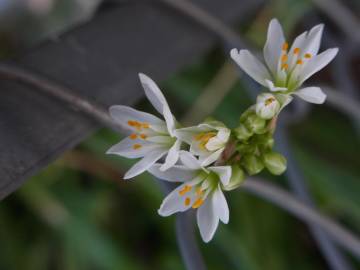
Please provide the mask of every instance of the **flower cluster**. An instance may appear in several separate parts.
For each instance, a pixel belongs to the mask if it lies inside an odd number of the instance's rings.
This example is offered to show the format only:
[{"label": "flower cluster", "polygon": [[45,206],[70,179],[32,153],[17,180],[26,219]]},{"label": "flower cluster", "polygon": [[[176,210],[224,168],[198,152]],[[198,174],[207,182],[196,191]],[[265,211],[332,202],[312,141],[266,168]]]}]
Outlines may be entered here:
[{"label": "flower cluster", "polygon": [[231,130],[221,122],[211,119],[192,127],[182,127],[175,119],[164,96],[158,86],[150,78],[143,74],[139,74],[140,80],[147,98],[162,118],[125,106],[117,105],[110,108],[110,116],[129,131],[128,136],[120,142],[109,149],[108,153],[130,158],[142,158],[125,174],[124,179],[132,178],[146,171],[165,181],[181,183],[164,200],[157,212],[162,216],[167,216],[193,208],[197,210],[197,221],[202,239],[207,242],[212,239],[220,221],[226,224],[229,220],[229,209],[223,191],[229,191],[239,187],[248,175],[258,174],[265,168],[272,174],[278,175],[286,171],[286,159],[280,154],[273,151],[274,140],[273,136],[276,126],[276,118],[283,108],[293,100],[292,95],[296,95],[306,101],[319,104],[325,101],[326,96],[319,87],[301,87],[303,82],[330,62],[336,56],[337,48],[330,49],[318,54],[323,26],[319,25],[297,37],[290,48],[284,37],[282,29],[277,20],[273,19],[270,23],[264,51],[265,64],[256,59],[248,50],[231,50],[231,57],[247,74],[270,91],[262,93],[257,97],[256,103],[241,114],[238,126]]}]

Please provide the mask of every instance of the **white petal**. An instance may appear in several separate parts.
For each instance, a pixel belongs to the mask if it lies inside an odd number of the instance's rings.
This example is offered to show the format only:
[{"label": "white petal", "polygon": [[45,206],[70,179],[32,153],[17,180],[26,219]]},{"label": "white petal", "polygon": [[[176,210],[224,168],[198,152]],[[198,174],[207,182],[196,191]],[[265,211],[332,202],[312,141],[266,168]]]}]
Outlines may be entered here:
[{"label": "white petal", "polygon": [[211,151],[215,151],[219,149],[220,148],[224,147],[225,142],[222,139],[221,141],[218,137],[214,137],[210,139],[209,140],[205,146],[207,150]]},{"label": "white petal", "polygon": [[270,91],[275,92],[282,91],[286,91],[289,90],[285,87],[276,87],[272,81],[270,80],[265,80],[266,85],[269,89]]},{"label": "white petal", "polygon": [[220,128],[218,134],[215,136],[217,137],[224,142],[227,142],[229,138],[231,133],[230,129],[226,128]]},{"label": "white petal", "polygon": [[338,52],[338,48],[331,48],[333,49],[329,49],[314,57],[305,65],[302,72],[301,72],[298,85],[300,85],[306,80],[314,74],[323,68],[335,57]]},{"label": "white petal", "polygon": [[155,164],[149,168],[148,171],[150,173],[159,179],[171,182],[186,182],[192,180],[196,175],[198,173],[197,170],[189,170],[186,166],[180,165],[175,165],[167,170],[162,172],[161,168],[160,170],[161,164]]},{"label": "white petal", "polygon": [[222,222],[226,224],[229,222],[229,210],[227,202],[225,197],[219,185],[219,186],[214,192],[212,196],[213,196],[214,201],[216,208],[217,214]]},{"label": "white petal", "polygon": [[210,128],[204,127],[192,126],[194,127],[190,127],[178,129],[177,128],[174,132],[175,136],[181,140],[189,144],[191,144],[194,139],[195,134],[196,134],[204,132],[211,130]]},{"label": "white petal", "polygon": [[271,76],[266,68],[263,63],[262,63],[247,50],[240,50],[238,53],[237,49],[232,49],[230,53],[233,60],[251,77],[259,83],[264,86],[267,86],[265,82],[266,79],[270,80]]},{"label": "white petal", "polygon": [[163,94],[159,88],[153,80],[146,75],[141,73],[139,73],[139,77],[147,97],[157,111],[164,116],[168,129],[169,133],[173,136],[173,131],[175,127],[175,120],[171,112],[168,104]]},{"label": "white petal", "polygon": [[315,26],[311,29],[306,37],[306,41],[303,43],[306,43],[301,46],[301,54],[303,55],[306,53],[308,53],[312,55],[313,56],[317,54],[319,50],[321,41],[322,33],[323,33],[324,25],[322,24],[320,24]]},{"label": "white petal", "polygon": [[[177,212],[183,212],[189,209],[192,205],[194,201],[195,196],[195,192],[191,191],[185,195],[184,196],[180,196],[179,191],[182,190],[187,183],[184,183],[175,189],[170,193],[167,196],[163,201],[158,211],[159,215],[164,216],[169,216]],[[190,204],[186,205],[185,204],[185,200],[186,198],[190,198],[191,202]]]},{"label": "white petal", "polygon": [[162,172],[163,171],[167,170],[174,165],[175,165],[179,158],[179,152],[181,144],[181,142],[180,140],[176,140],[172,147],[170,149],[168,153],[164,163],[161,167]]},{"label": "white petal", "polygon": [[206,155],[201,155],[199,158],[199,159],[201,166],[207,166],[213,163],[219,159],[221,155],[224,150],[224,147],[221,148],[214,152],[207,152]]},{"label": "white petal", "polygon": [[214,199],[213,201],[213,196],[209,195],[209,196],[205,201],[203,205],[197,210],[197,221],[201,236],[204,242],[209,242],[213,237],[218,226],[219,220],[219,218],[216,211],[215,204]]},{"label": "white petal", "polygon": [[147,140],[145,141],[154,143],[159,144],[170,144],[172,143],[174,139],[167,135],[160,135],[158,136],[150,136],[145,139]]},{"label": "white petal", "polygon": [[145,112],[139,111],[127,106],[119,105],[114,105],[109,108],[109,112],[111,117],[117,122],[122,125],[127,129],[133,130],[135,128],[133,128],[127,124],[129,120],[133,121],[144,122],[149,123],[151,128],[152,128],[156,131],[163,132],[167,133],[167,129],[164,121],[153,115]]},{"label": "white petal", "polygon": [[[156,149],[159,149],[159,145],[145,142],[144,141],[139,139],[133,140],[128,137],[121,141],[117,144],[113,145],[106,153],[109,154],[113,154],[121,156],[128,158],[137,158],[145,156],[148,153]],[[142,145],[141,146],[141,147],[137,149],[132,148],[136,144]]]},{"label": "white petal", "polygon": [[213,167],[209,167],[208,170],[214,172],[219,176],[220,180],[223,185],[228,185],[228,184],[230,180],[232,171],[230,166],[215,166]]},{"label": "white petal", "polygon": [[307,87],[298,90],[293,94],[298,96],[304,100],[311,103],[320,104],[324,103],[326,98],[326,94],[324,94],[322,90],[318,87]]},{"label": "white petal", "polygon": [[127,172],[124,177],[124,179],[127,179],[132,178],[142,173],[152,166],[153,164],[166,154],[167,150],[161,149],[163,150],[155,150],[151,152],[146,155],[139,161],[132,166]]},{"label": "white petal", "polygon": [[274,76],[276,76],[277,72],[278,62],[281,55],[282,45],[284,44],[285,40],[282,28],[280,24],[277,19],[272,19],[270,23],[269,24],[267,35],[267,39],[264,48],[263,52],[265,60],[266,63],[269,68]]},{"label": "white petal", "polygon": [[190,169],[195,170],[201,169],[201,167],[199,161],[189,152],[185,151],[181,151],[180,154],[180,159],[183,164]]},{"label": "white petal", "polygon": [[[304,32],[295,38],[294,42],[293,42],[291,47],[289,51],[288,52],[288,57],[289,57],[288,61],[289,67],[289,71],[290,69],[291,71],[296,63],[297,58],[298,60],[298,55],[293,53],[295,48],[300,48],[300,49],[304,47],[306,43],[308,32]],[[302,50],[301,51],[302,53]]]}]

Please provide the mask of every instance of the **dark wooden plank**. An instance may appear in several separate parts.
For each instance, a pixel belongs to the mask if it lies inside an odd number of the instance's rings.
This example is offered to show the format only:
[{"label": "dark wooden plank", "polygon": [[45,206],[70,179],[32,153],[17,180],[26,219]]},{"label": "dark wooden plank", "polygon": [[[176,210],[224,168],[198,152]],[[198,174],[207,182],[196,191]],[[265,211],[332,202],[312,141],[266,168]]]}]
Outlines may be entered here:
[{"label": "dark wooden plank", "polygon": [[[116,104],[132,104],[143,95],[136,75],[140,71],[148,74],[156,80],[161,81],[177,70],[191,63],[209,49],[215,41],[214,36],[188,19],[163,5],[151,2],[114,6],[99,13],[91,21],[63,35],[55,40],[46,42],[15,60],[17,64],[30,69],[73,89],[78,93],[105,105]],[[1,97],[0,105],[0,200],[14,191],[29,177],[48,164],[64,151],[76,145],[98,126],[90,119],[67,107],[56,99],[43,95],[32,88],[15,82],[0,80]],[[198,0],[197,3],[228,23],[250,14],[263,1],[257,0],[229,0],[225,1],[211,0]]]}]

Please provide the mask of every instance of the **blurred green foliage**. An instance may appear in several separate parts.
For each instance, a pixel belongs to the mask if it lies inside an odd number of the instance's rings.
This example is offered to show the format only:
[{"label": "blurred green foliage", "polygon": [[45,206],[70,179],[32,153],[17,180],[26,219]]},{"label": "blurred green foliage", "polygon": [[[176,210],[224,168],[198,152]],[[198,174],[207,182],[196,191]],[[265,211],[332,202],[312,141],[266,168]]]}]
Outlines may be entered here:
[{"label": "blurred green foliage", "polygon": [[[63,269],[69,270],[156,269],[184,269],[176,244],[174,232],[174,218],[161,218],[156,211],[163,197],[159,184],[146,173],[131,181],[122,181],[121,174],[134,162],[122,158],[104,155],[105,151],[120,139],[119,135],[107,130],[100,130],[78,146],[76,150],[66,154],[30,180],[19,190],[0,203],[0,269],[18,270]],[[242,192],[227,193],[231,213],[229,225],[221,225],[213,241],[206,245],[199,241],[209,269],[279,270],[284,269],[328,269],[304,224],[271,204]],[[296,158],[304,172],[307,182],[322,212],[337,219],[355,231],[360,232],[360,158],[355,149],[360,149],[359,137],[348,118],[326,106],[314,107],[309,117],[292,127],[290,132]],[[205,58],[165,82],[162,87],[178,118],[186,112],[226,59],[220,49],[215,49]],[[259,47],[263,43],[268,20],[275,15],[284,23],[287,32],[291,33],[298,20],[313,7],[306,1],[281,0],[270,2],[252,23],[242,29],[244,35]],[[240,80],[216,109],[213,116],[230,126],[235,125],[241,112],[252,103]],[[263,176],[286,188],[286,180],[282,177]],[[152,111],[146,102],[137,107]]]}]

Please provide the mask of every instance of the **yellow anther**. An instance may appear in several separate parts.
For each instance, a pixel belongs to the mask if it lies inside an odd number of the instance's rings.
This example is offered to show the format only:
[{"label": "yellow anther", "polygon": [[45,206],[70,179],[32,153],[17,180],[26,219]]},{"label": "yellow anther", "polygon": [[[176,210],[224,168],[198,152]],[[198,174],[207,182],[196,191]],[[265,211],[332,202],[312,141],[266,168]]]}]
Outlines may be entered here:
[{"label": "yellow anther", "polygon": [[185,206],[189,206],[191,202],[191,199],[188,197],[186,197],[184,202]]},{"label": "yellow anther", "polygon": [[267,106],[271,104],[271,103],[275,101],[275,98],[273,97],[271,97],[265,100],[265,106]]},{"label": "yellow anther", "polygon": [[288,68],[288,64],[284,63],[283,65],[282,63],[281,69],[287,70]]},{"label": "yellow anther", "polygon": [[300,65],[303,64],[303,60],[299,59],[300,60],[297,60],[296,64]]},{"label": "yellow anther", "polygon": [[137,121],[130,120],[127,122],[129,126],[136,126],[137,122]]},{"label": "yellow anther", "polygon": [[143,146],[140,144],[134,144],[133,146],[133,150],[134,148],[136,150],[141,148]]},{"label": "yellow anther", "polygon": [[286,41],[284,44],[283,42],[282,49],[282,50],[286,51],[287,50],[289,45],[288,44]]},{"label": "yellow anther", "polygon": [[281,58],[282,63],[283,62],[286,62],[288,59],[288,55],[287,54],[283,54]]},{"label": "yellow anther", "polygon": [[294,48],[293,53],[295,54],[299,54],[300,52],[300,48],[296,47],[298,48]]},{"label": "yellow anther", "polygon": [[144,122],[144,123],[141,124],[141,127],[146,129],[150,127],[149,123]]},{"label": "yellow anther", "polygon": [[137,134],[134,133],[129,136],[130,138],[130,139],[134,140],[137,139],[138,135],[137,137]]},{"label": "yellow anther", "polygon": [[313,56],[309,53],[306,53],[304,56],[305,58],[309,59]]},{"label": "yellow anther", "polygon": [[198,198],[194,203],[192,206],[192,208],[194,208],[195,209],[200,207],[204,202],[205,201],[201,198]]},{"label": "yellow anther", "polygon": [[193,186],[186,185],[179,191],[179,195],[182,196],[186,194],[187,192],[191,191],[192,187]]},{"label": "yellow anther", "polygon": [[140,137],[145,140],[148,136],[145,134],[140,134]]}]

